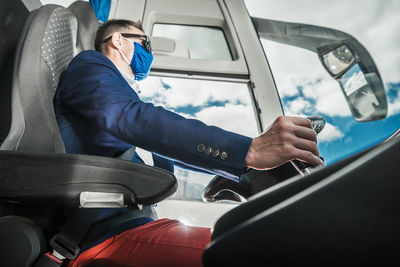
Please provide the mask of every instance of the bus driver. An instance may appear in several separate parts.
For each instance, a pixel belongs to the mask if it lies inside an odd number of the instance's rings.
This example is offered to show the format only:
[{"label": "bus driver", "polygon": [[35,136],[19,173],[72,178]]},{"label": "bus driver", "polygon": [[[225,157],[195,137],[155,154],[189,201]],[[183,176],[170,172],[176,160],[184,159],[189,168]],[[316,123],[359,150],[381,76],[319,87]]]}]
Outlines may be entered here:
[{"label": "bus driver", "polygon": [[[198,120],[185,118],[177,114],[141,101],[136,92],[136,81],[145,79],[149,72],[153,58],[148,38],[137,23],[125,20],[110,20],[101,26],[96,34],[95,47],[96,51],[83,51],[73,59],[63,76],[55,96],[54,105],[58,124],[68,153],[87,154],[114,157],[120,156],[135,146],[152,152],[153,164],[173,172],[173,161],[238,181],[244,168],[265,169],[273,168],[296,158],[315,166],[323,163],[319,157],[316,135],[308,119],[296,117],[278,117],[266,131],[254,139],[205,124]],[[163,219],[152,221],[120,233],[80,254],[69,266],[79,266],[94,263],[102,264],[99,259],[107,260],[106,266],[201,266],[201,257],[203,250],[210,240],[210,228],[188,227],[175,220]],[[138,162],[143,162],[143,158],[136,152],[128,159]]]}]

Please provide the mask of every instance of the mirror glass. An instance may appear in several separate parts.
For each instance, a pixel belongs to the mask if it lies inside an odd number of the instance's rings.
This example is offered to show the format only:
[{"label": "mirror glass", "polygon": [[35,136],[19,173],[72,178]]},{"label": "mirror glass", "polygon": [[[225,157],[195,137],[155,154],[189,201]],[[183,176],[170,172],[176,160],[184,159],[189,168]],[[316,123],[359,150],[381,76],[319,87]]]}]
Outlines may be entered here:
[{"label": "mirror glass", "polygon": [[323,61],[326,67],[329,71],[331,74],[336,75],[346,70],[355,60],[355,58],[353,54],[347,45],[343,45],[323,55]]},{"label": "mirror glass", "polygon": [[349,69],[349,70],[345,72],[340,81],[342,87],[349,103],[355,119],[360,120],[365,120],[373,115],[377,109],[379,109],[380,104],[376,96],[373,91],[369,85],[365,76],[359,64],[356,64]]}]

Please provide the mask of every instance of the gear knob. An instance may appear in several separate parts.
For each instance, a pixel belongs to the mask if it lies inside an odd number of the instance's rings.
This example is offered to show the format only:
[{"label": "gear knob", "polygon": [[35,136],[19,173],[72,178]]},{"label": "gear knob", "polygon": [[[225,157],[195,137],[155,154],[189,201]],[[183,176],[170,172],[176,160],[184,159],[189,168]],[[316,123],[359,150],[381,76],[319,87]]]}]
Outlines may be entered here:
[{"label": "gear knob", "polygon": [[324,118],[322,116],[318,115],[311,115],[313,116],[308,116],[307,119],[309,119],[311,121],[312,127],[317,134],[318,134],[324,129],[326,122]]}]

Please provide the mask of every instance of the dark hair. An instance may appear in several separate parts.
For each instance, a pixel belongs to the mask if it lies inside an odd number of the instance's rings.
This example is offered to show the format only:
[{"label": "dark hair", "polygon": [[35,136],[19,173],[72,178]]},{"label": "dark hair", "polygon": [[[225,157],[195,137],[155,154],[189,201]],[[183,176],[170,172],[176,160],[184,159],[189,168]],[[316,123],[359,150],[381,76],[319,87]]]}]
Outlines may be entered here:
[{"label": "dark hair", "polygon": [[105,44],[104,41],[109,35],[115,32],[121,32],[128,29],[131,25],[132,26],[139,29],[143,31],[142,25],[139,23],[134,22],[129,20],[110,20],[106,22],[105,22],[98,30],[96,34],[95,43],[95,50],[101,52],[103,52],[103,48]]}]

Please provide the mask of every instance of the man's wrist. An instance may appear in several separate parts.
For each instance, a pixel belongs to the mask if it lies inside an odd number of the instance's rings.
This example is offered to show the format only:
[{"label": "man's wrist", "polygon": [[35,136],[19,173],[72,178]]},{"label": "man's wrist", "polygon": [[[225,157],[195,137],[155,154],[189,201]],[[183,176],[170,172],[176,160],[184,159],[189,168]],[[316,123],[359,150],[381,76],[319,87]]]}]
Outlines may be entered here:
[{"label": "man's wrist", "polygon": [[250,145],[244,161],[244,167],[247,168],[253,166],[253,164],[255,157],[254,153],[255,155],[254,147],[255,139],[253,139]]}]

